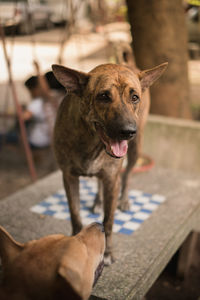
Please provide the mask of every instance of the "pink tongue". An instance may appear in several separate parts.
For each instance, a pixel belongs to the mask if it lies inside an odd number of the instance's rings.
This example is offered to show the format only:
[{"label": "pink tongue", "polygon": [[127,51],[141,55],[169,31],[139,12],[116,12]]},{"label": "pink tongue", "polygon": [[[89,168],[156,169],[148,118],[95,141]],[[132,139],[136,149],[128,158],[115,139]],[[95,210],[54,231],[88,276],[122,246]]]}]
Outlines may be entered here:
[{"label": "pink tongue", "polygon": [[114,142],[113,140],[110,144],[111,148],[112,151],[115,156],[120,157],[124,156],[127,152],[128,147],[128,143],[127,140],[123,140],[121,141]]}]

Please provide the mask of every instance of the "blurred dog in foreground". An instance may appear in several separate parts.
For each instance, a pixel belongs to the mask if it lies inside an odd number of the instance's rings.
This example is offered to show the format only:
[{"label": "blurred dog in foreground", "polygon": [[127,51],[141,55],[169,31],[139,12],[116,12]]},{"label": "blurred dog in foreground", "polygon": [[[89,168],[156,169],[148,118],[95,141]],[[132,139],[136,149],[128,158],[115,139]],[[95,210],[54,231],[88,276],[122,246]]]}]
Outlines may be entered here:
[{"label": "blurred dog in foreground", "polygon": [[103,224],[94,223],[82,229],[80,233],[72,237],[68,237],[61,234],[49,235],[38,240],[34,240],[24,244],[18,243],[6,232],[4,228],[0,227],[0,257],[2,261],[3,275],[2,283],[0,286],[0,299],[3,300],[63,300],[87,300],[91,294],[92,286],[95,284],[103,269],[103,259],[105,247],[105,237]]}]

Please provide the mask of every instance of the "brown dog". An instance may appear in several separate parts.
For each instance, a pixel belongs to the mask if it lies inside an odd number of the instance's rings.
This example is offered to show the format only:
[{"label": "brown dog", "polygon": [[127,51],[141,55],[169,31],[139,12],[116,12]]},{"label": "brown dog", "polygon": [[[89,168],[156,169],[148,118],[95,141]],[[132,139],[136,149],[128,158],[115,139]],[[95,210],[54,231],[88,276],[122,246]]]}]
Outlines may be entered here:
[{"label": "brown dog", "polygon": [[[60,83],[65,87],[68,92],[59,109],[55,129],[55,152],[60,168],[62,169],[65,189],[69,203],[73,233],[74,235],[81,230],[82,224],[79,212],[79,176],[97,176],[101,181],[103,186],[104,200],[104,222],[106,238],[105,264],[109,264],[113,261],[112,254],[111,243],[112,229],[120,184],[120,173],[122,162],[122,158],[128,153],[134,163],[136,159],[141,136],[140,132],[147,114],[148,109],[148,105],[142,96],[144,92],[154,81],[158,79],[167,66],[167,62],[152,69],[137,73],[128,67],[123,65],[107,64],[98,66],[88,73],[84,73],[57,65],[52,66],[54,74]],[[130,146],[128,150],[128,142]]]},{"label": "brown dog", "polygon": [[18,243],[0,226],[0,256],[2,260],[3,272],[3,281],[0,290],[0,299],[3,300],[63,300],[86,300],[90,295],[93,285],[98,278],[103,268],[103,256],[105,248],[105,240],[104,227],[100,224],[94,223],[84,228],[78,235],[72,237],[68,237],[60,234],[47,236],[38,240],[31,241],[24,244]]}]

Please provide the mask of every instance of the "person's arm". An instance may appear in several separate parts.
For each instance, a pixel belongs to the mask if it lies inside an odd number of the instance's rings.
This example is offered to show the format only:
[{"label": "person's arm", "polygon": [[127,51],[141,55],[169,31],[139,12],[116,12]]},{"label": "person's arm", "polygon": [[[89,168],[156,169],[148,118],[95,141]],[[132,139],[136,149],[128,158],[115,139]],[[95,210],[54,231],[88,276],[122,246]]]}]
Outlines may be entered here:
[{"label": "person's arm", "polygon": [[41,74],[40,68],[38,62],[34,61],[33,62],[33,63],[35,67],[37,74],[38,78],[38,82],[40,86],[43,96],[44,97],[50,99],[51,97],[51,91],[49,87],[48,83],[44,75]]},{"label": "person's arm", "polygon": [[31,112],[27,110],[26,110],[22,112],[22,116],[24,121],[28,121],[28,120],[32,119],[33,115],[32,112]]}]

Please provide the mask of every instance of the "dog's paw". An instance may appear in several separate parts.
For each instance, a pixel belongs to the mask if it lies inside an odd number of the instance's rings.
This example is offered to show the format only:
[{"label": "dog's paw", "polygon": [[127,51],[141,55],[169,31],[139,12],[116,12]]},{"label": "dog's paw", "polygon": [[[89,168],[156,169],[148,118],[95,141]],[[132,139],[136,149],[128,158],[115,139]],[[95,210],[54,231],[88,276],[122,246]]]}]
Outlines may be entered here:
[{"label": "dog's paw", "polygon": [[115,260],[114,256],[110,253],[105,253],[104,256],[104,265],[106,266],[110,266],[113,262],[114,264]]},{"label": "dog's paw", "polygon": [[99,195],[97,194],[96,198],[95,199],[94,205],[92,207],[92,212],[95,214],[101,214],[102,212],[102,202],[103,202]]},{"label": "dog's paw", "polygon": [[92,212],[95,214],[101,214],[102,212],[102,207],[101,203],[95,203],[92,208]]},{"label": "dog's paw", "polygon": [[118,208],[122,211],[126,211],[130,210],[130,204],[128,199],[125,201],[120,199],[118,206]]}]

